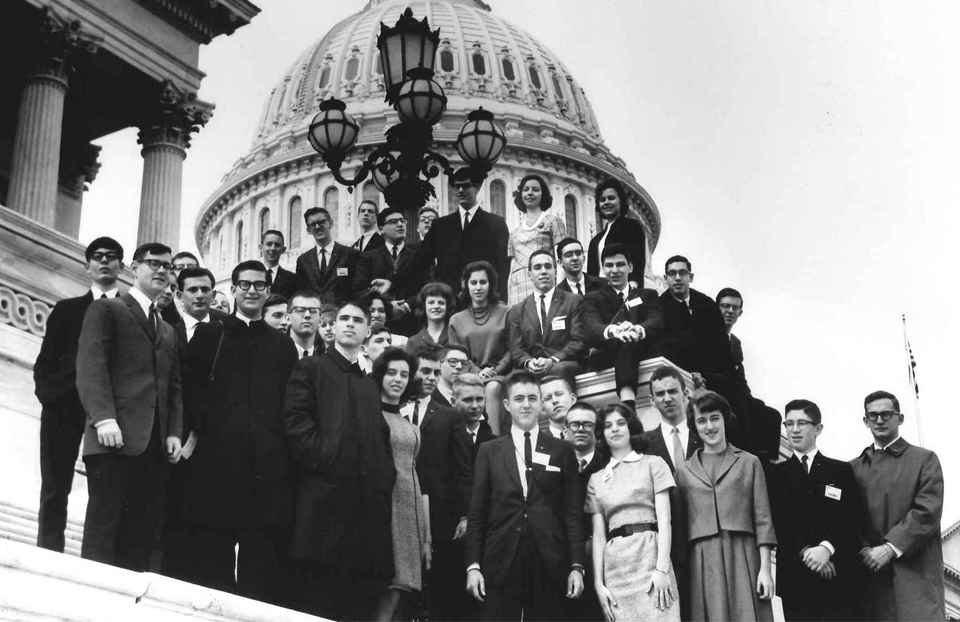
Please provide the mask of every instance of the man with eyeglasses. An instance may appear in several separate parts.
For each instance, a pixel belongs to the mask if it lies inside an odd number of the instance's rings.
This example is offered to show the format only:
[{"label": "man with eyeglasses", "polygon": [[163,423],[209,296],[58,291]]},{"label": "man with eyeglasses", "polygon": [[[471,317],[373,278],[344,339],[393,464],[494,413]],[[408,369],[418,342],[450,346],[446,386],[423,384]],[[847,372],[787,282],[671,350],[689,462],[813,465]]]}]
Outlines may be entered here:
[{"label": "man with eyeglasses", "polygon": [[317,335],[319,330],[321,301],[312,291],[302,290],[295,293],[289,302],[287,309],[290,320],[290,335],[296,347],[299,358],[320,354],[323,349],[317,347]]},{"label": "man with eyeglasses", "polygon": [[272,294],[282,296],[288,300],[296,291],[296,275],[282,267],[279,262],[286,250],[284,234],[280,231],[271,229],[263,232],[259,246],[262,260],[268,272],[266,280],[270,286]]},{"label": "man with eyeglasses", "polygon": [[76,387],[77,350],[85,312],[95,300],[119,296],[118,278],[123,266],[123,248],[117,241],[108,237],[97,237],[85,249],[85,267],[90,279],[90,288],[81,296],[58,301],[47,318],[46,331],[34,368],[35,392],[41,404],[40,442],[41,488],[38,518],[37,546],[59,552],[64,552],[68,501],[86,418]]},{"label": "man with eyeglasses", "polygon": [[337,302],[351,298],[356,268],[360,253],[354,249],[337,243],[333,237],[334,220],[325,208],[314,207],[307,210],[304,214],[307,229],[314,237],[316,248],[305,251],[298,257],[296,267],[297,289],[310,289],[325,302]]},{"label": "man with eyeglasses", "polygon": [[178,277],[181,271],[187,268],[199,267],[199,261],[196,256],[187,251],[181,251],[174,255],[171,261],[173,268],[171,272],[171,288],[158,299],[157,304],[161,311],[161,316],[164,320],[173,325],[180,321],[180,316],[183,312],[183,305],[178,293]]},{"label": "man with eyeglasses", "polygon": [[[418,245],[406,243],[407,221],[403,210],[397,207],[390,207],[380,212],[377,218],[384,243],[362,253],[358,261],[353,287],[358,294],[370,289],[372,281],[379,280],[393,281],[397,272],[413,260]],[[415,307],[419,290],[412,286],[392,288],[392,310],[391,331],[409,337],[420,331],[421,325],[412,312]]]},{"label": "man with eyeglasses", "polygon": [[768,481],[773,518],[778,542],[776,592],[781,597],[786,622],[813,620],[853,620],[859,617],[859,590],[858,531],[860,516],[860,497],[850,464],[826,457],[817,447],[817,440],[823,429],[820,407],[807,399],[791,400],[785,407],[783,429],[792,449],[792,457],[773,466]]},{"label": "man with eyeglasses", "polygon": [[262,310],[270,291],[266,283],[266,267],[258,260],[248,260],[237,265],[230,274],[237,313],[217,322],[199,324],[189,345],[184,377],[185,405],[189,421],[196,427],[197,440],[190,477],[185,486],[182,519],[185,544],[180,559],[165,560],[165,573],[204,586],[279,605],[284,605],[286,549],[291,517],[291,475],[288,470],[289,457],[282,428],[283,398],[288,378],[297,359],[297,351],[290,339],[262,321]]},{"label": "man with eyeglasses", "polygon": [[147,571],[164,495],[165,462],[176,462],[180,459],[183,419],[179,346],[173,328],[160,319],[154,301],[170,283],[171,250],[161,243],[142,244],[132,256],[133,288],[119,297],[98,300],[89,306],[84,318],[77,354],[76,384],[86,417],[83,450],[87,473],[88,498],[81,557],[135,571]]},{"label": "man with eyeglasses", "polygon": [[747,386],[743,364],[743,352],[741,340],[731,331],[743,313],[743,298],[739,291],[733,288],[727,287],[720,290],[716,297],[716,302],[722,314],[729,344],[734,373],[734,379]]},{"label": "man with eyeglasses", "polygon": [[437,403],[449,409],[453,403],[453,381],[463,372],[467,371],[470,365],[469,357],[465,347],[458,345],[446,345],[440,351],[440,377],[433,398]]},{"label": "man with eyeglasses", "polygon": [[584,251],[581,243],[576,238],[566,237],[558,243],[556,249],[558,261],[562,270],[557,288],[564,291],[577,294],[583,297],[589,292],[599,289],[604,283],[603,279],[584,273]]},{"label": "man with eyeglasses", "polygon": [[357,219],[360,230],[360,236],[357,241],[353,244],[353,248],[362,254],[367,251],[376,249],[384,244],[384,237],[378,229],[379,213],[380,211],[378,203],[369,199],[363,199],[360,203],[357,210]]},{"label": "man with eyeglasses", "polygon": [[417,232],[420,240],[423,240],[435,220],[439,217],[439,213],[431,206],[428,205],[421,208],[418,213],[418,217]]},{"label": "man with eyeglasses", "polygon": [[859,557],[867,575],[862,614],[865,620],[941,620],[945,618],[944,582],[941,525],[944,489],[943,472],[937,455],[932,451],[910,444],[900,436],[899,429],[904,420],[898,399],[891,393],[876,390],[864,399],[864,424],[872,433],[873,443],[851,462],[860,493],[863,510],[860,531]]},{"label": "man with eyeglasses", "polygon": [[509,260],[507,256],[508,228],[504,219],[481,208],[477,201],[477,194],[482,186],[484,175],[467,168],[460,168],[450,178],[450,184],[459,206],[456,211],[435,220],[420,245],[412,261],[398,270],[394,280],[375,281],[374,285],[384,291],[412,289],[418,291],[429,277],[430,268],[435,265],[435,279],[448,285],[455,293],[459,291],[462,270],[468,264],[475,261],[487,261],[495,268],[500,276],[500,299],[507,300],[507,279],[503,276],[509,274]]}]

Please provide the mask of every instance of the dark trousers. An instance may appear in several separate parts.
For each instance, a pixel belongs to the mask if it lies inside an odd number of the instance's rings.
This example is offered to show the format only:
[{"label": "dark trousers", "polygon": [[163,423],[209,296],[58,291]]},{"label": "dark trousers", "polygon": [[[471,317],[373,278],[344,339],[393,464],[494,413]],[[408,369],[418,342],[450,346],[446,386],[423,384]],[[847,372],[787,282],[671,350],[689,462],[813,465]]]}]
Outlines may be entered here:
[{"label": "dark trousers", "polygon": [[512,563],[506,580],[501,586],[493,587],[487,584],[485,602],[481,604],[481,619],[491,621],[554,621],[566,619],[565,610],[567,599],[565,595],[566,585],[551,579],[556,569],[544,567],[540,554],[526,529],[521,537],[517,552]]},{"label": "dark trousers", "polygon": [[427,590],[429,594],[429,606],[432,620],[464,620],[469,619],[466,613],[469,604],[468,599],[473,600],[465,590],[466,578],[464,559],[464,540],[442,540],[434,536],[434,550],[431,570],[427,577]]},{"label": "dark trousers", "polygon": [[161,528],[160,543],[161,554],[160,573],[166,576],[182,580],[189,581],[188,574],[191,570],[194,557],[191,552],[192,544],[183,528],[181,518],[186,484],[192,472],[192,464],[190,460],[181,459],[178,463],[170,466],[166,485],[165,506]]},{"label": "dark trousers", "polygon": [[592,561],[592,536],[585,543],[586,574],[583,579],[584,588],[580,597],[576,599],[567,599],[568,620],[578,622],[604,622],[604,615],[595,591],[595,573]]},{"label": "dark trousers", "polygon": [[638,382],[638,369],[642,353],[637,344],[632,343],[610,342],[596,352],[591,358],[588,369],[597,371],[612,368],[614,368],[616,388],[618,392],[626,386],[636,391]]},{"label": "dark trousers", "polygon": [[792,622],[822,621],[827,622],[855,621],[863,619],[863,614],[855,596],[845,592],[832,591],[825,593],[811,592],[799,597],[795,596],[781,597],[785,621]]},{"label": "dark trousers", "polygon": [[146,571],[149,567],[152,547],[163,508],[165,465],[156,430],[147,449],[139,456],[126,456],[107,454],[85,456],[89,496],[80,557],[136,571]]},{"label": "dark trousers", "polygon": [[38,521],[37,546],[62,553],[65,547],[65,531],[67,519],[68,496],[72,488],[76,462],[78,457],[85,424],[85,415],[76,393],[72,395],[43,406],[41,413],[40,436],[40,455],[41,485]]},{"label": "dark trousers", "polygon": [[291,571],[292,608],[308,614],[342,622],[372,619],[377,607],[377,595],[386,590],[388,584],[387,580],[372,578],[369,572],[338,566],[327,565],[314,562],[299,561],[290,565]]}]

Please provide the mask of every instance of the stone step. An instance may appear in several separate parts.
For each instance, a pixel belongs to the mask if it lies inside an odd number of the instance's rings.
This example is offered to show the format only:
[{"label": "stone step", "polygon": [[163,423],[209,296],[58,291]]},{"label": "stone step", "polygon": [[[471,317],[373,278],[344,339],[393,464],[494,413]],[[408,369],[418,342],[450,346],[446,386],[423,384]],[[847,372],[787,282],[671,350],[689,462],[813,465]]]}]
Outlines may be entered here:
[{"label": "stone step", "polygon": [[[8,503],[0,502],[0,538],[30,545],[35,545],[38,527],[36,511]],[[82,540],[83,526],[79,521],[68,520],[65,532],[65,552],[79,557]]]}]

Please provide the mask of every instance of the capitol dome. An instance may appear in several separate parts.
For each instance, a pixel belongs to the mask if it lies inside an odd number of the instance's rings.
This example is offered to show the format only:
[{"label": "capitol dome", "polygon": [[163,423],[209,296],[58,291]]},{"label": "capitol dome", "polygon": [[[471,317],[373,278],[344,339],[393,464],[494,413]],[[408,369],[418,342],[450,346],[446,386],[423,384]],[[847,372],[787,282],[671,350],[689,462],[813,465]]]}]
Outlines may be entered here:
[{"label": "capitol dome", "polygon": [[[604,144],[597,120],[583,90],[557,55],[528,33],[495,15],[481,0],[370,0],[363,10],[335,25],[326,35],[300,55],[271,91],[258,120],[249,154],[237,161],[199,212],[195,227],[197,246],[220,281],[238,261],[256,256],[261,231],[277,228],[286,234],[288,251],[281,263],[291,267],[299,253],[314,245],[303,224],[302,212],[315,205],[326,207],[335,218],[339,241],[350,244],[357,238],[356,207],[365,197],[384,202],[370,180],[352,193],[335,182],[332,174],[307,141],[307,129],[322,100],[332,97],[342,100],[360,125],[359,141],[342,166],[343,175],[350,178],[363,158],[384,140],[384,130],[399,121],[396,113],[384,100],[385,91],[376,44],[381,22],[392,26],[408,5],[417,19],[427,18],[432,29],[441,29],[434,76],[449,98],[446,111],[434,130],[435,148],[457,166],[462,163],[453,144],[468,112],[481,106],[492,112],[507,135],[507,147],[485,182],[479,197],[484,208],[504,216],[511,227],[519,222],[519,213],[512,204],[512,192],[525,174],[538,173],[546,180],[569,233],[586,243],[597,231],[593,192],[596,182],[611,175],[622,180],[629,193],[632,214],[644,224],[648,241],[648,264],[660,234],[660,217],[654,201]],[[455,206],[443,175],[433,181],[438,194],[434,205],[442,215]]]}]

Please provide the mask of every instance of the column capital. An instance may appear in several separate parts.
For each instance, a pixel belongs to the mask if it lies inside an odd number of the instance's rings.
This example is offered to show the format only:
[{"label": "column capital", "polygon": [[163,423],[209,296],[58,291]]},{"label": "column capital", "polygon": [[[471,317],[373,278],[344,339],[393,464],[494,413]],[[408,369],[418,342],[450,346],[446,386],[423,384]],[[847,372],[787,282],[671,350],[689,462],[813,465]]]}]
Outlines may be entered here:
[{"label": "column capital", "polygon": [[96,179],[101,165],[98,159],[102,147],[89,143],[74,147],[68,151],[59,172],[59,187],[68,192],[77,199],[89,188],[86,187]]},{"label": "column capital", "polygon": [[69,76],[73,69],[72,61],[80,54],[95,54],[99,49],[103,39],[84,31],[79,20],[66,18],[48,5],[44,10],[42,22],[39,29],[41,44],[38,51],[39,56],[30,77],[37,78],[51,78],[62,83],[65,89]]},{"label": "column capital", "polygon": [[211,117],[214,105],[198,99],[196,94],[182,89],[170,81],[164,81],[155,108],[148,116],[148,120],[141,125],[138,142],[143,146],[142,153],[154,148],[164,148],[173,149],[180,152],[182,157],[186,157],[186,150],[190,147],[191,135],[207,123]]}]

